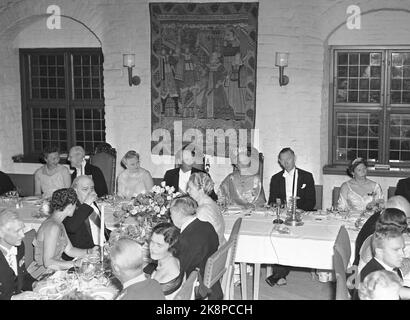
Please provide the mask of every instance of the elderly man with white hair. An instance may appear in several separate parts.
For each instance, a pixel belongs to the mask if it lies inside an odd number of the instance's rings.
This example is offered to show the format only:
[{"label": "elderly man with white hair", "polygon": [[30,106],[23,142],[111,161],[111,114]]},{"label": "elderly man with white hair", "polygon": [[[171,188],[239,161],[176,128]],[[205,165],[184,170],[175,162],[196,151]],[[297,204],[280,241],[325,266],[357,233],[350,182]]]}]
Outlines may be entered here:
[{"label": "elderly man with white hair", "polygon": [[160,285],[157,281],[150,278],[147,278],[143,272],[143,255],[142,246],[136,242],[130,239],[123,238],[117,241],[110,251],[111,265],[113,273],[121,282],[124,288],[117,298],[119,300],[164,300],[165,298]]},{"label": "elderly man with white hair", "polygon": [[32,291],[32,285],[35,280],[27,271],[26,269],[24,257],[24,244],[22,241],[24,237],[24,224],[18,217],[17,213],[8,209],[4,209],[0,211],[0,300],[10,300],[13,295],[19,294],[23,291]]},{"label": "elderly man with white hair", "polygon": [[[73,246],[82,249],[92,249],[94,246],[99,245],[100,237],[99,239],[101,225],[100,210],[96,202],[97,199],[97,195],[94,189],[94,181],[88,176],[79,176],[73,181],[72,188],[77,192],[78,202],[75,211],[72,217],[65,218],[63,222],[68,236]],[[104,233],[107,241],[109,238],[110,232],[104,224]],[[64,260],[70,260],[70,257],[64,254],[63,255]]]},{"label": "elderly man with white hair", "polygon": [[71,177],[71,181],[73,182],[75,178],[82,175],[86,175],[91,176],[94,182],[95,186],[95,190],[99,198],[108,194],[107,185],[103,174],[101,170],[97,167],[85,161],[85,152],[82,146],[75,146],[71,148],[69,152],[70,170],[72,170]]}]

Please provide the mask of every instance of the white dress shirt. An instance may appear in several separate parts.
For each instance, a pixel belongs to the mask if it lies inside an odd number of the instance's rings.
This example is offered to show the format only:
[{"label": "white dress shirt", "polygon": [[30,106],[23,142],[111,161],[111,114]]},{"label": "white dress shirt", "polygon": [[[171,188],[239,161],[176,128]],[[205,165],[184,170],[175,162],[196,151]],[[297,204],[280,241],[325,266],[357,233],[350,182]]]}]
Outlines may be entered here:
[{"label": "white dress shirt", "polygon": [[19,274],[18,273],[17,262],[17,247],[14,246],[9,249],[1,245],[0,246],[1,250],[6,254],[4,255],[11,269],[14,271],[15,275]]},{"label": "white dress shirt", "polygon": [[186,172],[182,172],[184,171],[181,169],[179,171],[179,186],[178,184],[179,189],[183,192],[186,192],[187,186],[188,181],[191,175],[191,170],[190,170]]},{"label": "white dress shirt", "polygon": [[[88,218],[89,220],[91,231],[92,236],[94,244],[95,245],[100,245],[100,227],[99,227],[89,218]],[[99,212],[98,208],[96,207],[94,203],[92,203],[91,206],[96,214],[101,218]]]},{"label": "white dress shirt", "polygon": [[[285,179],[285,180],[286,200],[288,204],[293,194],[296,196],[297,194],[297,186],[298,172],[295,167],[292,170],[288,172],[285,170],[283,174],[283,176]],[[293,181],[295,181],[295,185],[293,186]],[[294,189],[292,192],[292,186]],[[295,174],[295,178],[294,176]]]}]

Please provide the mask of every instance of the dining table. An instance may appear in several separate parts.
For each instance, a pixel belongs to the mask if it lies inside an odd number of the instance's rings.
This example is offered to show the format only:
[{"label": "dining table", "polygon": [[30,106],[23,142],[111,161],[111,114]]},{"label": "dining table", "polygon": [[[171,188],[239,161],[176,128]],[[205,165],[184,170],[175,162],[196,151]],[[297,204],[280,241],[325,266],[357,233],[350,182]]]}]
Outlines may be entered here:
[{"label": "dining table", "polygon": [[[323,210],[304,212],[300,215],[303,222],[302,226],[289,226],[282,224],[278,225],[272,222],[277,217],[271,208],[264,207],[260,208],[246,209],[233,207],[223,210],[223,216],[225,224],[225,236],[228,240],[233,224],[239,218],[243,218],[239,234],[235,261],[241,265],[241,277],[242,299],[247,300],[246,265],[254,265],[253,276],[253,299],[257,300],[259,296],[260,273],[262,264],[270,265],[277,264],[295,267],[299,267],[331,271],[333,267],[333,248],[335,240],[341,226],[345,226],[348,232],[351,244],[351,253],[355,252],[355,242],[359,229],[355,223],[359,217],[358,213],[341,215],[328,210]],[[23,200],[16,210],[20,218],[25,224],[27,231],[31,229],[37,230],[46,217],[39,215],[40,208],[39,203],[27,202]],[[110,203],[102,202],[98,205],[105,205],[105,221],[107,228],[114,229],[118,221],[113,212],[119,209]],[[131,216],[122,221],[124,225],[135,223],[134,217]],[[351,254],[351,264],[354,259],[354,254]],[[405,243],[410,243],[408,238]],[[0,204],[0,208],[4,205]]]}]

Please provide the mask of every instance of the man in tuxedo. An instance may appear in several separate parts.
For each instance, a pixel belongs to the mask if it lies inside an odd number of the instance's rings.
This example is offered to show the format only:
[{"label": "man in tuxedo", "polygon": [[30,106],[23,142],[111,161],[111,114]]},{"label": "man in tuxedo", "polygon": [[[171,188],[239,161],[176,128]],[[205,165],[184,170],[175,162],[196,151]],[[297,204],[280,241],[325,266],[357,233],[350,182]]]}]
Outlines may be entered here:
[{"label": "man in tuxedo", "polygon": [[111,265],[113,273],[121,282],[123,286],[123,289],[117,298],[117,300],[166,300],[160,285],[157,281],[150,278],[146,278],[143,272],[143,255],[141,245],[134,241],[133,240],[124,238],[117,241],[110,251]]},{"label": "man in tuxedo", "polygon": [[[382,214],[385,216],[391,215],[400,216],[399,210],[403,215],[403,220],[406,221],[404,215],[409,216],[410,214],[410,205],[406,199],[402,196],[393,196],[386,202],[384,211],[375,213],[370,217],[367,220],[360,230],[355,242],[355,259],[353,264],[357,266],[359,265],[360,257],[360,251],[363,244],[366,239],[375,232],[376,228],[376,224]],[[388,220],[392,220],[394,218],[387,218]]]},{"label": "man in tuxedo", "polygon": [[[408,202],[410,202],[410,178],[406,178],[404,179],[400,179],[397,184],[396,188],[395,195],[399,195],[405,197]],[[406,214],[407,216],[407,213]]]},{"label": "man in tuxedo", "polygon": [[283,170],[272,176],[270,184],[269,200],[268,203],[272,204],[276,203],[276,199],[280,199],[282,203],[288,204],[292,196],[295,195],[300,198],[297,201],[297,208],[301,209],[305,211],[311,211],[315,209],[316,199],[313,175],[309,172],[303,170],[295,166],[295,161],[296,159],[294,151],[290,148],[284,148],[279,152],[278,159]]},{"label": "man in tuxedo", "polygon": [[[72,187],[77,193],[79,203],[78,203],[75,211],[72,217],[67,217],[63,222],[68,236],[73,246],[82,249],[90,249],[100,244],[100,233],[101,221],[100,217],[101,213],[99,208],[96,203],[97,195],[94,190],[94,182],[89,176],[79,176],[73,182]],[[107,241],[109,238],[110,232],[104,224],[104,233]],[[63,258],[67,260],[71,259],[63,253]]]},{"label": "man in tuxedo", "polygon": [[[292,197],[296,195],[298,198],[296,204],[297,208],[307,211],[313,211],[315,206],[316,200],[313,175],[309,172],[303,170],[295,166],[295,161],[296,159],[294,151],[290,148],[283,148],[278,155],[278,160],[283,170],[272,176],[270,184],[269,201],[267,203],[271,205],[276,203],[279,198],[282,204],[288,204]],[[282,285],[286,285],[286,277],[289,273],[289,267],[278,265],[273,265],[273,274],[266,279],[266,281],[270,286],[274,286],[275,284]]]},{"label": "man in tuxedo", "polygon": [[[384,270],[391,271],[398,275],[401,280],[403,280],[402,271],[401,273],[400,267],[404,258],[404,254],[405,242],[401,230],[395,227],[387,226],[376,230],[373,236],[374,257],[363,268],[360,273],[360,281],[363,282],[367,275],[375,271]],[[402,287],[400,291],[400,297],[403,299],[409,299],[410,295],[410,288]],[[354,300],[358,299],[358,293],[355,289]]]},{"label": "man in tuxedo", "polygon": [[35,279],[27,272],[24,257],[24,244],[22,241],[24,237],[24,223],[20,221],[16,212],[8,209],[3,209],[0,213],[0,300],[10,300],[13,295],[19,294],[23,291],[31,291]]},{"label": "man in tuxedo", "polygon": [[[177,249],[179,256],[181,271],[185,273],[187,279],[196,268],[199,268],[199,272],[202,277],[204,276],[205,266],[208,259],[213,253],[217,251],[219,244],[218,236],[213,227],[209,222],[204,222],[196,218],[197,202],[188,195],[184,195],[176,198],[172,201],[170,206],[171,218],[175,226],[180,229],[180,236],[177,245]],[[222,299],[223,295],[219,280],[211,289],[208,299],[215,300]]]},{"label": "man in tuxedo", "polygon": [[[182,163],[180,167],[168,170],[165,174],[163,179],[167,186],[174,187],[176,191],[179,191],[186,194],[188,180],[191,175],[196,172],[205,172],[192,166],[195,164],[195,151],[189,144],[182,149]],[[217,195],[213,190],[209,196],[215,201],[217,200]]]},{"label": "man in tuxedo", "polygon": [[82,175],[86,175],[91,176],[95,186],[95,190],[99,198],[108,194],[108,190],[106,182],[103,174],[100,168],[90,164],[85,161],[85,153],[84,149],[80,146],[75,146],[70,149],[69,156],[70,168],[73,172],[71,174],[71,181],[73,182],[75,178]]},{"label": "man in tuxedo", "polygon": [[16,190],[16,188],[10,178],[7,174],[1,171],[0,172],[0,195],[2,195],[10,191]]}]

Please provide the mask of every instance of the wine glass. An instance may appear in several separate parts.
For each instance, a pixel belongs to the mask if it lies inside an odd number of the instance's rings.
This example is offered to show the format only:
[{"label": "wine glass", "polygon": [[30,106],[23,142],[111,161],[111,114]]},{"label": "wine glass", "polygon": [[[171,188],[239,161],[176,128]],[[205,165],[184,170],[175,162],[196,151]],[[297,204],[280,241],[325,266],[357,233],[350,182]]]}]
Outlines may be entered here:
[{"label": "wine glass", "polygon": [[87,290],[90,289],[90,281],[94,278],[95,274],[95,267],[93,263],[87,259],[84,259],[81,264],[80,271],[81,279],[85,281],[87,284]]},{"label": "wine glass", "polygon": [[282,208],[281,199],[279,198],[277,198],[274,207],[276,210],[276,212],[277,218],[274,220],[273,221],[274,224],[282,224],[283,222],[283,221],[280,217],[280,212]]}]

